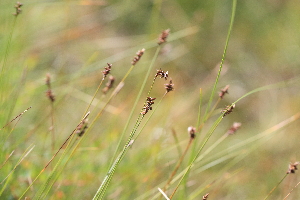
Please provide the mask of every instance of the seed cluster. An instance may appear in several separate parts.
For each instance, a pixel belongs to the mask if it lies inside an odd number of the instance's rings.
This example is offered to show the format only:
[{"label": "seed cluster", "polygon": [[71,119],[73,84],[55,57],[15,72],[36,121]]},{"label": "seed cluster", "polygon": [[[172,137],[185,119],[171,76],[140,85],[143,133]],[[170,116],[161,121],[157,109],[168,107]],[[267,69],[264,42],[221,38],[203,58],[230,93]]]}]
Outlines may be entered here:
[{"label": "seed cluster", "polygon": [[113,86],[114,81],[115,83],[115,78],[114,77],[110,75],[107,84],[106,82],[106,86],[105,86],[102,91],[105,95],[108,91],[108,90],[112,88]]},{"label": "seed cluster", "polygon": [[157,72],[155,76],[155,78],[159,76],[161,77],[159,78],[165,78],[166,81],[168,77],[168,71],[164,72],[164,71],[160,69],[161,70],[157,70]]},{"label": "seed cluster", "polygon": [[171,79],[168,84],[164,84],[165,86],[165,90],[166,88],[167,93],[174,90],[174,86],[173,88],[174,84],[172,83],[172,79]]},{"label": "seed cluster", "polygon": [[228,106],[220,112],[224,113],[223,114],[223,118],[224,117],[232,112],[235,107],[235,104],[233,104]]},{"label": "seed cluster", "polygon": [[145,49],[141,49],[143,50],[139,50],[136,54],[136,55],[133,59],[131,63],[133,65],[135,65],[140,59],[144,53],[145,51]]},{"label": "seed cluster", "polygon": [[223,98],[225,95],[226,94],[228,94],[229,85],[227,85],[222,89],[221,90],[219,94],[219,96],[222,100]]},{"label": "seed cluster", "polygon": [[51,86],[51,79],[50,74],[47,74],[46,77],[46,84],[48,88],[47,92],[46,90],[46,95],[50,100],[52,102],[56,101],[55,100],[55,96],[52,91]]},{"label": "seed cluster", "polygon": [[242,124],[238,122],[234,122],[232,126],[227,132],[228,135],[232,135],[233,134],[240,128]]},{"label": "seed cluster", "polygon": [[299,163],[300,165],[300,162],[295,162],[294,164],[290,163],[289,166],[289,170],[288,168],[287,174],[294,173],[296,173],[294,172],[298,169],[297,166]]},{"label": "seed cluster", "polygon": [[85,132],[88,127],[88,119],[87,118],[85,119],[77,126],[76,131],[76,135],[77,133],[80,138]]},{"label": "seed cluster", "polygon": [[14,6],[16,10],[15,14],[14,12],[13,15],[17,16],[22,12],[21,7],[24,5],[22,3],[18,2],[17,2],[15,6]]},{"label": "seed cluster", "polygon": [[102,71],[103,75],[103,79],[104,78],[109,74],[111,70],[112,64],[107,63],[108,66],[104,68],[106,70]]},{"label": "seed cluster", "polygon": [[195,134],[196,132],[196,128],[192,126],[190,126],[189,128],[188,126],[188,131],[190,135],[190,136],[193,140],[196,136]]},{"label": "seed cluster", "polygon": [[143,111],[140,113],[143,115],[148,114],[146,113],[150,110],[152,110],[152,105],[154,104],[154,100],[157,98],[147,97],[146,102],[143,108]]},{"label": "seed cluster", "polygon": [[170,29],[169,29],[162,31],[162,32],[159,37],[159,41],[158,44],[160,45],[166,42],[168,35],[169,37]]}]

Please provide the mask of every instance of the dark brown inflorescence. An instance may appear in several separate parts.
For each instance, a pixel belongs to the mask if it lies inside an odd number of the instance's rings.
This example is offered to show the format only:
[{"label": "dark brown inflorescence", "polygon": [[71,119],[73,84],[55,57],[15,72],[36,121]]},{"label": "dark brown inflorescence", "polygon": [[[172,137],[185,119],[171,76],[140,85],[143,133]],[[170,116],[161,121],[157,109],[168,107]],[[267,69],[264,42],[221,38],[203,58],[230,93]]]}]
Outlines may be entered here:
[{"label": "dark brown inflorescence", "polygon": [[80,138],[85,132],[88,127],[88,119],[87,118],[85,119],[77,126],[76,131],[76,135],[77,133]]},{"label": "dark brown inflorescence", "polygon": [[141,114],[144,115],[150,110],[152,110],[152,105],[154,104],[154,100],[157,98],[147,97],[146,102],[143,108],[143,112],[142,110]]},{"label": "dark brown inflorescence", "polygon": [[157,70],[157,72],[155,76],[156,77],[160,76],[160,78],[165,78],[166,81],[168,77],[168,71],[164,72],[164,71],[160,69],[161,70]]},{"label": "dark brown inflorescence", "polygon": [[228,106],[220,112],[224,113],[223,114],[223,118],[224,117],[232,112],[235,107],[235,104],[233,104]]},{"label": "dark brown inflorescence", "polygon": [[105,95],[107,93],[110,88],[112,88],[113,84],[115,80],[115,78],[114,77],[110,75],[107,83],[106,84],[105,89],[104,87],[102,91]]},{"label": "dark brown inflorescence", "polygon": [[168,35],[169,37],[170,29],[169,29],[162,31],[162,32],[159,37],[159,41],[158,44],[160,45],[166,42]]},{"label": "dark brown inflorescence", "polygon": [[51,86],[51,79],[50,74],[47,74],[46,77],[46,84],[48,88],[47,92],[46,90],[46,95],[50,100],[52,102],[56,101],[55,100],[55,96],[52,91]]},{"label": "dark brown inflorescence", "polygon": [[222,89],[221,90],[219,94],[219,96],[222,100],[223,98],[225,95],[226,94],[228,94],[229,85],[227,85]]},{"label": "dark brown inflorescence", "polygon": [[174,90],[174,86],[173,88],[174,84],[172,83],[172,79],[171,78],[168,84],[164,84],[165,86],[165,90],[166,88],[167,93]]},{"label": "dark brown inflorescence", "polygon": [[109,74],[111,70],[112,64],[107,63],[108,66],[104,68],[106,70],[102,71],[103,75],[103,79],[104,78]]},{"label": "dark brown inflorescence", "polygon": [[241,123],[237,122],[234,122],[232,126],[227,132],[228,135],[232,135],[233,134],[241,127]]},{"label": "dark brown inflorescence", "polygon": [[190,136],[193,140],[196,136],[195,134],[196,132],[196,128],[192,126],[190,126],[189,128],[188,126],[188,131],[190,135]]},{"label": "dark brown inflorescence", "polygon": [[135,65],[140,59],[144,53],[145,51],[145,49],[141,49],[143,50],[139,50],[136,54],[136,55],[133,59],[131,63],[133,65]]},{"label": "dark brown inflorescence", "polygon": [[298,169],[297,166],[300,162],[295,162],[294,164],[290,163],[289,166],[289,170],[288,168],[287,174],[294,173],[296,173],[294,172]]},{"label": "dark brown inflorescence", "polygon": [[15,14],[14,12],[13,15],[17,16],[22,12],[21,7],[24,5],[22,3],[18,2],[17,2],[15,6],[14,6],[16,10]]}]

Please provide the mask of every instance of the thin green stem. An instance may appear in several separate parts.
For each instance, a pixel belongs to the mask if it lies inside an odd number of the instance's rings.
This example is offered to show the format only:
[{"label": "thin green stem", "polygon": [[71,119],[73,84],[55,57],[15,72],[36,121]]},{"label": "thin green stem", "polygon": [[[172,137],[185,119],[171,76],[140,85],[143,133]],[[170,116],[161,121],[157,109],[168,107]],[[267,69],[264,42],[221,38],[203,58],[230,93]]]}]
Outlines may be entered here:
[{"label": "thin green stem", "polygon": [[269,193],[264,199],[264,200],[268,199],[273,192],[282,182],[287,176],[289,174],[285,174],[285,175],[278,183]]},{"label": "thin green stem", "polygon": [[204,117],[206,117],[207,114],[209,110],[215,94],[216,89],[219,79],[222,69],[223,65],[226,55],[229,41],[232,30],[233,25],[235,16],[237,1],[238,0],[233,0],[232,8],[232,12],[231,16],[230,25],[228,31],[227,36],[223,53],[217,76],[211,93],[207,108],[206,109]]},{"label": "thin green stem", "polygon": [[176,187],[171,196],[170,199],[172,199],[175,194],[181,183],[192,167],[194,163],[200,154],[206,144],[217,127],[223,118],[223,115],[221,115],[215,122],[209,131],[208,134],[207,138],[205,140],[199,150],[190,164],[183,175]]}]

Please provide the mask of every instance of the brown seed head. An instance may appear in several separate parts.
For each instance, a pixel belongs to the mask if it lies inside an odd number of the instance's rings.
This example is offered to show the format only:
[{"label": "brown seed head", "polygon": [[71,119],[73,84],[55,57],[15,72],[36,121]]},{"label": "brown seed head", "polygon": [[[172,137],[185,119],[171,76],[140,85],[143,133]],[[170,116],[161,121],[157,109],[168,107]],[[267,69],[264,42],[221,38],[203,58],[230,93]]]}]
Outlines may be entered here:
[{"label": "brown seed head", "polygon": [[55,96],[52,91],[51,86],[51,78],[49,73],[47,74],[46,75],[46,84],[48,88],[48,90],[46,91],[46,95],[50,100],[52,102],[56,101],[55,100]]},{"label": "brown seed head", "polygon": [[146,101],[144,105],[143,109],[141,113],[143,115],[148,114],[146,113],[150,110],[152,110],[152,105],[154,104],[154,100],[157,98],[148,97],[147,96]]},{"label": "brown seed head", "polygon": [[161,70],[157,70],[157,72],[155,76],[155,78],[159,76],[161,77],[159,78],[165,78],[166,81],[168,77],[168,72],[169,71],[165,72],[164,71],[160,69]]},{"label": "brown seed head", "polygon": [[52,102],[56,101],[55,100],[55,96],[52,91],[53,90],[49,89],[46,91],[46,95],[50,100]]},{"label": "brown seed head", "polygon": [[229,85],[227,85],[222,89],[221,90],[219,94],[219,96],[222,100],[224,96],[226,94],[228,94]]},{"label": "brown seed head", "polygon": [[106,70],[102,71],[103,75],[103,79],[104,78],[109,74],[111,70],[112,64],[107,63],[108,66],[104,68]]},{"label": "brown seed head", "polygon": [[77,127],[75,133],[76,131],[76,135],[77,133],[80,138],[85,132],[88,127],[88,118],[87,118],[83,120],[82,121]]},{"label": "brown seed head", "polygon": [[196,128],[192,126],[190,126],[189,128],[188,126],[188,131],[190,135],[190,136],[193,140],[196,136],[195,134],[196,132]]},{"label": "brown seed head", "polygon": [[113,84],[115,80],[115,78],[114,77],[110,75],[107,83],[106,84],[105,88],[101,91],[105,94],[106,94],[111,87],[112,89]]},{"label": "brown seed head", "polygon": [[297,166],[300,162],[295,162],[294,164],[290,163],[289,166],[289,170],[288,168],[287,174],[294,173],[296,173],[294,172],[298,169]]},{"label": "brown seed head", "polygon": [[227,132],[228,135],[232,135],[233,134],[241,127],[241,123],[237,122],[234,122],[232,126]]},{"label": "brown seed head", "polygon": [[167,89],[167,93],[174,90],[174,86],[173,88],[174,84],[172,83],[172,79],[171,78],[168,84],[164,84],[165,86],[166,91]]},{"label": "brown seed head", "polygon": [[223,114],[223,118],[224,117],[232,112],[235,107],[235,104],[233,104],[228,106],[220,112],[224,113]]},{"label": "brown seed head", "polygon": [[136,55],[132,61],[131,64],[134,65],[138,62],[144,53],[145,51],[145,49],[141,49],[143,50],[139,50],[136,54]]},{"label": "brown seed head", "polygon": [[24,5],[22,3],[18,2],[17,2],[15,6],[14,6],[16,10],[15,14],[14,12],[13,15],[17,16],[22,12],[21,7]]},{"label": "brown seed head", "polygon": [[158,44],[160,45],[166,42],[168,35],[169,37],[170,29],[169,29],[162,31],[162,32],[159,37],[159,41]]}]

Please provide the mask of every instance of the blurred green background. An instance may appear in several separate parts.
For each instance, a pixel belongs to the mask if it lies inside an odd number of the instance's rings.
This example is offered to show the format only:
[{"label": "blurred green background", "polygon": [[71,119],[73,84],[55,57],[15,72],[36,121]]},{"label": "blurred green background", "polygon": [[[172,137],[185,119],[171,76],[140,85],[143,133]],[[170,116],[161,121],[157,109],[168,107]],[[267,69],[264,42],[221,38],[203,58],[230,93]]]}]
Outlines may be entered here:
[{"label": "blurred green background", "polygon": [[[2,77],[1,94],[1,127],[31,105],[30,110],[24,114],[18,124],[2,130],[2,140],[14,128],[8,139],[1,143],[3,154],[1,162],[15,149],[14,155],[2,169],[1,181],[6,176],[28,146],[34,144],[34,148],[17,169],[3,195],[6,199],[14,199],[21,194],[53,155],[49,128],[51,124],[51,105],[45,94],[47,88],[45,84],[46,74],[50,72],[53,92],[56,96],[54,110],[55,150],[59,147],[79,122],[102,78],[102,72],[107,62],[113,64],[111,73],[118,83],[130,67],[132,58],[139,49],[146,48],[145,54],[129,76],[119,94],[113,100],[82,143],[49,194],[49,199],[91,199],[104,178],[109,163],[156,48],[159,34],[168,27],[171,31],[168,41],[163,47],[146,86],[150,86],[157,69],[167,70],[175,85],[175,91],[167,95],[121,164],[105,199],[134,199],[153,189],[157,195],[157,186],[167,179],[172,171],[179,156],[172,132],[177,134],[182,151],[188,141],[187,126],[196,126],[199,100],[199,89],[202,88],[203,115],[216,77],[223,52],[232,10],[232,1],[227,0],[205,1],[163,0],[146,1],[64,0],[23,0],[22,12],[17,18],[13,16],[15,1],[0,0],[0,47],[1,67],[5,67]],[[229,94],[220,102],[214,116],[205,125],[196,142],[198,146],[221,109],[230,104],[246,93],[254,89],[283,81],[292,83],[285,86],[252,94],[238,102],[233,113],[224,119],[209,141],[208,147],[224,134],[234,122],[242,122],[242,128],[234,135],[229,137],[201,162],[194,167],[185,190],[181,189],[175,199],[184,199],[190,197],[192,193],[205,188],[195,199],[200,199],[209,191],[211,199],[262,199],[277,184],[287,171],[289,162],[299,161],[299,121],[295,122],[237,151],[237,155],[217,164],[212,163],[219,152],[227,152],[230,147],[258,134],[299,112],[300,108],[299,78],[300,68],[300,17],[299,13],[300,1],[296,0],[237,1],[236,14],[227,54],[217,89],[230,85]],[[270,199],[282,199],[300,181],[298,173],[287,177]],[[95,117],[108,98],[99,92],[95,99],[101,103],[92,106],[91,118]],[[158,79],[151,95],[159,99],[164,93],[164,79]],[[48,170],[28,192],[29,197],[33,195],[47,176]],[[148,91],[144,92],[129,128],[133,126]],[[226,169],[228,163],[244,153],[248,155]],[[296,188],[289,199],[300,199],[300,191]],[[187,166],[190,160],[187,156],[180,170]],[[207,164],[212,164],[206,170],[196,173]],[[216,92],[213,104],[219,96]]]}]

